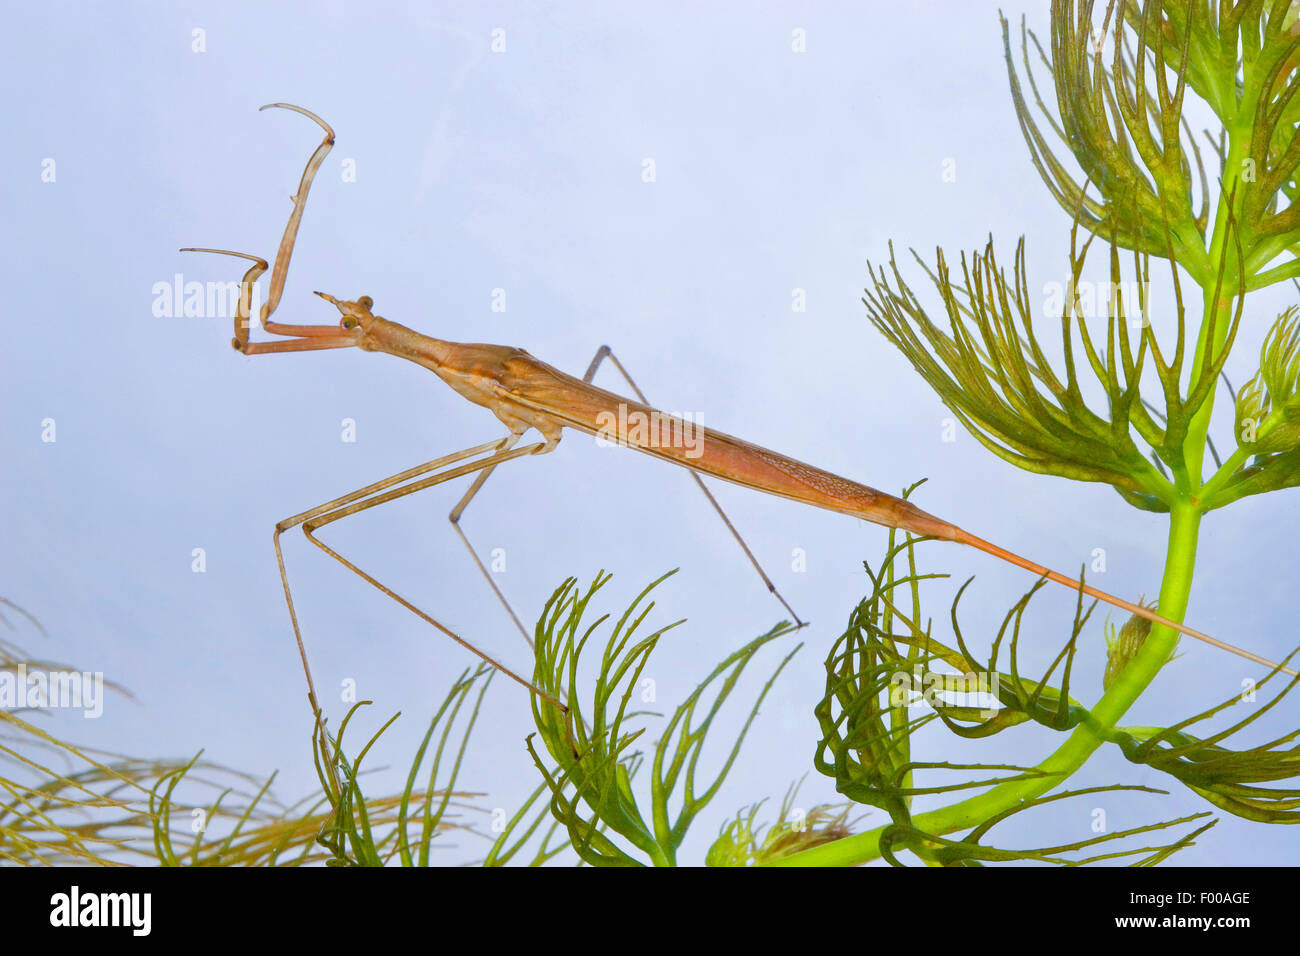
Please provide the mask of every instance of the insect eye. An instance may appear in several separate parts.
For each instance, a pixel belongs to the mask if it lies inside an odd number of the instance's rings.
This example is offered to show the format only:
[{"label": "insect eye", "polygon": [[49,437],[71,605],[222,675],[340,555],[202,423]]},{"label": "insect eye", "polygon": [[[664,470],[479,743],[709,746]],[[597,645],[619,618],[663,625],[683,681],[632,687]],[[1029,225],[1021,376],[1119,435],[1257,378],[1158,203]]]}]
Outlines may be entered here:
[{"label": "insect eye", "polygon": [[359,325],[356,319],[352,317],[344,317],[340,323],[341,327],[345,330],[353,330]]}]

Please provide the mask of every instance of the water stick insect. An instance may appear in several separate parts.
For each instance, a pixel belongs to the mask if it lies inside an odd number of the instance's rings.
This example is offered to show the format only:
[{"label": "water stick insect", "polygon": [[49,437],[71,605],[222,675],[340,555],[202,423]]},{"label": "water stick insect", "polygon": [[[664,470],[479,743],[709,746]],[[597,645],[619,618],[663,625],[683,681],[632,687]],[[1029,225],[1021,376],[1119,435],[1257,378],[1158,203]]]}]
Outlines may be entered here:
[{"label": "water stick insect", "polygon": [[[1147,608],[1058,573],[976,536],[899,498],[715,430],[697,434],[693,424],[652,408],[606,345],[598,351],[583,379],[565,374],[516,347],[449,342],[428,336],[374,314],[370,296],[344,301],[322,292],[315,293],[335,306],[343,318],[333,325],[293,325],[269,320],[279,303],[310,186],[334,142],[334,132],[323,120],[304,108],[278,102],[269,106],[295,111],[314,120],[326,134],[305,167],[273,265],[268,294],[259,316],[264,331],[285,338],[255,343],[248,338],[253,284],[269,269],[266,259],[218,249],[185,249],[238,256],[254,263],[243,276],[233,347],[248,355],[353,347],[398,356],[430,370],[464,398],[493,412],[507,432],[504,436],[418,465],[279,522],[273,535],[278,566],[315,713],[319,712],[280,545],[280,534],[300,524],[311,543],[412,612],[537,694],[564,706],[399,595],[320,540],[313,532],[329,523],[458,477],[478,473],[449,516],[479,567],[527,640],[527,633],[459,527],[460,516],[494,470],[509,460],[554,451],[565,428],[607,438],[689,470],[708,496],[699,475],[707,475],[760,491],[919,535],[964,544],[1138,616],[1270,668],[1280,667],[1267,659],[1166,618]],[[604,358],[610,358],[637,394],[636,400],[593,386],[592,379]],[[641,430],[628,426],[631,420],[666,422],[674,433],[696,435],[691,443],[648,441]],[[790,609],[710,494],[710,499],[771,591]],[[522,436],[534,430],[541,440],[519,446]]]}]

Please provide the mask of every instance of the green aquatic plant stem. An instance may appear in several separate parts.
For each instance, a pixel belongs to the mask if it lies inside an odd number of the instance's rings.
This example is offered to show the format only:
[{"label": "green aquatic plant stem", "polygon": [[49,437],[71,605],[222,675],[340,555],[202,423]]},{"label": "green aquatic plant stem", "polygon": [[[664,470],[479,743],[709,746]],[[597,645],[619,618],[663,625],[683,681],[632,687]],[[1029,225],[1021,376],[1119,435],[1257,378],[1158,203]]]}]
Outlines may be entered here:
[{"label": "green aquatic plant stem", "polygon": [[[1085,763],[1104,742],[1114,738],[1117,723],[1143,693],[1173,653],[1178,637],[1171,628],[1155,626],[1139,653],[1118,676],[1066,741],[1035,768],[1041,774],[1003,783],[978,796],[915,817],[912,823],[920,831],[941,835],[975,827],[997,815],[1056,789]],[[1158,604],[1162,614],[1180,623],[1184,618],[1193,581],[1201,518],[1213,505],[1212,497],[1249,456],[1240,448],[1205,482],[1202,477],[1216,382],[1208,382],[1209,394],[1190,416],[1179,462],[1170,462],[1174,480],[1166,558]],[[1243,275],[1233,248],[1242,237],[1239,228],[1240,202],[1229,187],[1221,196],[1207,258],[1224,266],[1213,273],[1191,273],[1202,291],[1202,315],[1192,360],[1187,367],[1186,396],[1196,391],[1201,376],[1213,363],[1203,363],[1207,355],[1213,360],[1229,345],[1234,305],[1250,284],[1252,264],[1246,263]],[[774,861],[774,865],[856,865],[879,858],[882,827]],[[1240,139],[1232,135],[1228,169]]]}]

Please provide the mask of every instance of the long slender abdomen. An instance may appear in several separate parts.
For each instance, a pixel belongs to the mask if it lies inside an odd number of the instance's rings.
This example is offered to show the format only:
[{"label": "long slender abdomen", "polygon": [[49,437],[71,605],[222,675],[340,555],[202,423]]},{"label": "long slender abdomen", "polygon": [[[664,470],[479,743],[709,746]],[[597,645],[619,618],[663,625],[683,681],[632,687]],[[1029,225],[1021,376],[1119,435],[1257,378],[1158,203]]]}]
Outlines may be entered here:
[{"label": "long slender abdomen", "polygon": [[695,448],[688,442],[658,447],[631,445],[641,451],[663,458],[705,474],[825,509],[853,516],[875,523],[945,540],[960,541],[966,535],[961,529],[918,508],[908,501],[720,432],[707,431]]}]

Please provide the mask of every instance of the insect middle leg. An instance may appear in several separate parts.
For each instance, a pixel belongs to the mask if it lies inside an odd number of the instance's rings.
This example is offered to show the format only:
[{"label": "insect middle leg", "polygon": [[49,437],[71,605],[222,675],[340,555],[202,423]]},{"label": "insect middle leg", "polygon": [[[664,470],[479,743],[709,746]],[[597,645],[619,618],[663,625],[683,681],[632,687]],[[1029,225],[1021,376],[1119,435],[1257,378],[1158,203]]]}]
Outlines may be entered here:
[{"label": "insect middle leg", "polygon": [[[485,469],[478,475],[465,494],[449,514],[449,520],[471,557],[531,648],[533,642],[520,619],[489,572],[461,526],[460,520],[469,503],[478,493],[493,471],[494,467]],[[791,616],[799,629],[806,625],[780,593],[728,516],[698,474],[691,472],[692,478],[733,536],[767,588]],[[609,358],[643,404],[650,405],[649,401],[607,344],[603,345],[596,353],[583,377],[584,382],[591,383],[602,361]]]}]

